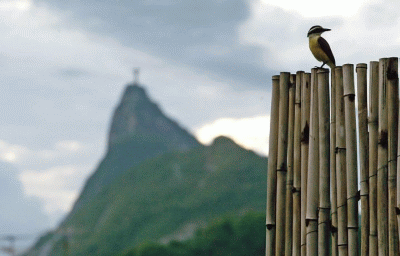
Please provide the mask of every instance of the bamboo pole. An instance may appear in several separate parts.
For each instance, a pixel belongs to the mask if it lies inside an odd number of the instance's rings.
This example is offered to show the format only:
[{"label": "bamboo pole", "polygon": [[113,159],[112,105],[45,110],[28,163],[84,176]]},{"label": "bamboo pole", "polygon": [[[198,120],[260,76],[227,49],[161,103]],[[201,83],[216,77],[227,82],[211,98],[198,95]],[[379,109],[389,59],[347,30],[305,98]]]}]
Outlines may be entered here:
[{"label": "bamboo pole", "polygon": [[287,149],[288,127],[288,97],[290,81],[290,73],[286,72],[280,72],[280,87],[279,122],[278,147],[277,170],[277,180],[276,215],[279,216],[276,220],[276,233],[275,256],[284,255],[285,249],[285,197],[286,192],[285,188],[287,175]]},{"label": "bamboo pole", "polygon": [[331,207],[330,200],[330,113],[329,90],[329,69],[319,69],[317,74],[318,76],[318,98],[319,106],[318,104],[319,122],[319,202],[318,225],[318,255],[329,255],[330,221],[330,211]]},{"label": "bamboo pole", "polygon": [[276,229],[275,222],[276,214],[275,216],[276,200],[276,174],[277,164],[278,142],[279,106],[279,99],[280,95],[279,90],[279,76],[272,76],[272,86],[271,109],[270,125],[269,144],[268,169],[267,182],[267,191],[266,214],[266,256],[271,256],[275,255],[275,235]]},{"label": "bamboo pole", "polygon": [[293,188],[293,182],[294,146],[294,130],[295,108],[295,102],[296,80],[296,75],[290,75],[289,96],[289,105],[288,128],[288,139],[287,162],[287,168],[286,191],[286,203],[285,207],[286,211],[285,224],[285,255],[292,255],[292,239],[293,217],[293,196],[292,192]]},{"label": "bamboo pole", "polygon": [[377,227],[377,207],[376,209],[377,201],[377,162],[378,140],[378,114],[379,92],[379,83],[378,79],[379,69],[379,62],[375,61],[370,61],[370,77],[369,98],[370,96],[369,113],[368,125],[369,133],[369,205],[371,206],[369,209],[369,216],[370,220],[369,227],[369,255],[374,256],[378,255]]},{"label": "bamboo pole", "polygon": [[306,217],[307,195],[307,189],[308,167],[309,150],[310,128],[310,106],[311,84],[311,73],[304,73],[303,78],[302,84],[301,101],[301,256],[306,256]]},{"label": "bamboo pole", "polygon": [[396,214],[396,186],[397,164],[397,149],[398,115],[399,95],[398,78],[398,58],[388,58],[388,66],[386,74],[387,84],[387,93],[388,115],[388,199],[389,227],[388,225],[389,248],[389,256],[399,255],[399,247],[398,230]]},{"label": "bamboo pole", "polygon": [[294,177],[293,182],[293,239],[292,256],[300,256],[301,254],[301,202],[301,109],[301,93],[303,85],[302,81],[304,72],[299,70],[296,74],[296,80],[295,103],[295,113],[294,136],[294,156],[293,173]]},{"label": "bamboo pole", "polygon": [[[397,179],[396,183],[397,187],[397,195],[396,193],[397,198],[396,199],[397,207],[395,208],[397,217],[398,231],[398,237],[400,237],[400,227],[399,229],[400,223],[400,143],[398,143],[398,148],[397,167]],[[400,130],[398,130],[398,140],[400,140]],[[400,117],[398,126],[400,127]],[[400,107],[399,109],[399,117],[400,115]]]},{"label": "bamboo pole", "polygon": [[360,192],[361,200],[361,255],[368,255],[369,245],[369,200],[368,196],[369,192],[368,183],[369,166],[368,159],[368,145],[369,147],[368,139],[368,119],[367,96],[367,64],[362,63],[356,65],[357,79],[358,117],[359,135],[360,172],[361,188]]},{"label": "bamboo pole", "polygon": [[331,231],[332,247],[331,245],[332,256],[338,256],[338,250],[337,221],[338,223],[337,216],[337,194],[336,171],[336,155],[335,151],[336,145],[336,94],[335,73],[335,69],[331,69],[331,115],[330,138],[330,168],[331,198],[332,205],[331,206],[331,221],[332,227]]},{"label": "bamboo pole", "polygon": [[357,152],[356,129],[355,102],[354,77],[354,64],[345,64],[343,67],[343,94],[345,105],[345,118],[346,140],[346,165],[347,187],[347,206],[348,222],[347,226],[348,232],[348,251],[349,255],[358,255],[358,198],[357,165]]},{"label": "bamboo pole", "polygon": [[336,170],[337,192],[337,205],[338,227],[338,252],[339,256],[344,256],[348,255],[348,246],[347,223],[347,198],[346,165],[346,143],[345,141],[346,137],[344,109],[343,86],[343,72],[341,66],[337,66],[335,69],[336,100],[336,150],[335,148],[336,155]]},{"label": "bamboo pole", "polygon": [[382,57],[379,61],[379,101],[378,143],[378,160],[377,183],[377,216],[378,238],[378,255],[388,255],[388,190],[388,183],[387,185],[388,177],[388,127],[387,104],[387,82],[385,78],[385,75],[387,68],[388,59]]},{"label": "bamboo pole", "polygon": [[307,255],[318,255],[318,211],[319,195],[318,191],[319,185],[319,143],[318,100],[317,70],[317,69],[313,67],[311,75],[311,86],[310,129],[309,159],[307,185],[307,200],[306,223],[306,233],[307,231],[306,239]]}]

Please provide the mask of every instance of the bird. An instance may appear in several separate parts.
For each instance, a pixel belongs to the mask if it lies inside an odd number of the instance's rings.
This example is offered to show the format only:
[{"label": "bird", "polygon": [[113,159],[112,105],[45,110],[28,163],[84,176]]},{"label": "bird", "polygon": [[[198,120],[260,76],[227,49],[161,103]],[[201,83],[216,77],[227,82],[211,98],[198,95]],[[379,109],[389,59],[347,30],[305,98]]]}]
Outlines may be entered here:
[{"label": "bird", "polygon": [[322,66],[319,68],[322,68],[326,64],[332,69],[336,66],[334,57],[331,49],[327,41],[322,37],[321,36],[322,33],[326,31],[331,31],[331,29],[325,28],[319,25],[315,25],[310,28],[308,32],[307,36],[309,39],[309,47],[311,51],[314,56],[318,61],[323,62]]}]

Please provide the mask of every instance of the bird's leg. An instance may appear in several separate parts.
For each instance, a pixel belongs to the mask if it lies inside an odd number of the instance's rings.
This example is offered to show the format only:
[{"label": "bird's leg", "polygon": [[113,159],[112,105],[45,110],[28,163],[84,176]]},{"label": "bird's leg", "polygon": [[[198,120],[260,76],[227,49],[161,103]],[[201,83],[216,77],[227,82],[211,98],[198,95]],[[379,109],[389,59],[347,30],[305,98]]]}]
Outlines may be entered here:
[{"label": "bird's leg", "polygon": [[320,68],[322,69],[323,67],[327,62],[323,62],[323,63]]}]

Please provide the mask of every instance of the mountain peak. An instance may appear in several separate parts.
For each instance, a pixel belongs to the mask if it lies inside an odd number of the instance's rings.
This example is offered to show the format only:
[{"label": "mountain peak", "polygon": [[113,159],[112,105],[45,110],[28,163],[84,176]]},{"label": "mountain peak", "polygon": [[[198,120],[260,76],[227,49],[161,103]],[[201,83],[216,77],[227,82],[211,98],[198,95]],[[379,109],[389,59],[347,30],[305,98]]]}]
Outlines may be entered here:
[{"label": "mountain peak", "polygon": [[185,150],[199,143],[195,139],[174,121],[166,117],[159,107],[151,101],[143,87],[136,84],[127,86],[120,102],[114,113],[110,130],[108,148],[109,149],[118,144],[134,137],[162,137],[167,138],[172,141],[172,148]]},{"label": "mountain peak", "polygon": [[149,102],[150,100],[144,88],[144,87],[141,86],[137,84],[130,84],[132,85],[127,85],[121,101],[123,102],[126,101],[133,102],[137,104],[138,104],[141,102],[147,101]]},{"label": "mountain peak", "polygon": [[100,191],[110,184],[118,177],[130,168],[149,158],[155,157],[169,151],[185,151],[189,149],[201,145],[191,134],[181,127],[176,122],[165,116],[159,107],[151,101],[143,87],[136,84],[131,84],[126,86],[120,102],[114,112],[110,129],[109,134],[107,153],[93,174],[87,181],[84,188],[73,209],[67,219],[78,211],[86,203],[94,199]]},{"label": "mountain peak", "polygon": [[217,137],[213,140],[212,145],[225,144],[225,143],[236,144],[234,140],[229,137],[223,136],[221,135]]}]

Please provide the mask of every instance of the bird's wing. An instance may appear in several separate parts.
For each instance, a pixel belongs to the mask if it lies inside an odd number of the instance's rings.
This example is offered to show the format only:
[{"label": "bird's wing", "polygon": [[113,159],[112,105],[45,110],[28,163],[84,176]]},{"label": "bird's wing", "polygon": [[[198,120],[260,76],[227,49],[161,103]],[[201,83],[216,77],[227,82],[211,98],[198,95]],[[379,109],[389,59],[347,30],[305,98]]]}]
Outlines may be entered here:
[{"label": "bird's wing", "polygon": [[333,55],[332,51],[328,43],[324,38],[320,37],[318,38],[318,42],[324,52],[326,53],[329,58],[333,63],[335,66],[335,59]]}]

